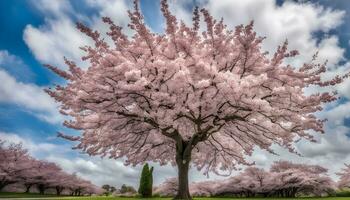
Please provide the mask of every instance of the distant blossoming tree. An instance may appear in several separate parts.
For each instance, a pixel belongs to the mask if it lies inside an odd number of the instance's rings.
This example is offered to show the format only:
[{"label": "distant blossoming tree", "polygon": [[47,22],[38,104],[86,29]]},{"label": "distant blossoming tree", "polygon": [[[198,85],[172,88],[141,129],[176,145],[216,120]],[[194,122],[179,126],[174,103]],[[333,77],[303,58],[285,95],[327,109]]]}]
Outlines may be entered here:
[{"label": "distant blossoming tree", "polygon": [[58,181],[57,178],[58,172],[62,169],[54,163],[49,162],[45,161],[40,161],[40,163],[37,169],[37,173],[38,173],[37,177],[37,181],[38,181],[36,184],[38,190],[40,194],[44,194],[45,190],[47,190],[53,184]]},{"label": "distant blossoming tree", "polygon": [[69,174],[65,172],[58,166],[54,163],[35,159],[28,154],[28,150],[23,148],[21,144],[12,143],[0,140],[0,191],[8,186],[13,187],[14,191],[21,192],[24,185],[26,193],[29,193],[32,187],[36,186],[38,191],[43,195],[47,189],[55,189],[57,195],[60,195],[63,191],[65,189],[73,190],[72,195],[98,194],[101,193],[97,186],[86,180],[80,178],[73,174]]},{"label": "distant blossoming tree", "polygon": [[28,176],[28,172],[33,168],[34,158],[30,157],[27,150],[23,148],[21,144],[17,144],[11,143],[6,146],[5,141],[0,140],[0,191],[6,186],[12,184],[17,183],[21,181]]},{"label": "distant blossoming tree", "polygon": [[[190,183],[190,194],[197,197],[204,196],[220,196],[243,197],[280,197],[311,196],[328,196],[335,193],[335,183],[327,174],[327,169],[317,165],[298,164],[287,161],[279,161],[273,163],[269,171],[265,171],[264,169],[255,167],[248,167],[242,172],[237,175],[227,179],[196,182]],[[172,178],[165,181],[157,187],[155,189],[155,193],[161,196],[175,196],[178,189],[178,183],[177,178]]]},{"label": "distant blossoming tree", "polygon": [[164,182],[159,185],[160,186],[155,187],[153,193],[157,195],[163,196],[164,197],[175,196],[178,192],[178,181],[176,177],[173,177],[166,179]]},{"label": "distant blossoming tree", "polygon": [[341,172],[337,173],[338,176],[340,176],[340,178],[338,182],[338,187],[341,189],[346,189],[350,188],[350,164],[345,164],[345,168],[342,169]]},{"label": "distant blossoming tree", "polygon": [[[60,112],[73,118],[63,123],[66,127],[83,131],[82,136],[68,136],[60,133],[60,136],[79,142],[76,148],[84,151],[91,155],[100,155],[115,158],[127,157],[126,164],[134,165],[148,161],[154,161],[162,164],[171,163],[178,166],[179,191],[176,198],[189,199],[188,172],[190,164],[206,172],[224,170],[233,170],[237,164],[251,164],[245,160],[245,155],[251,155],[255,146],[273,153],[271,145],[275,143],[294,152],[292,144],[295,139],[304,138],[308,140],[314,139],[307,131],[323,132],[323,120],[318,119],[313,113],[322,110],[322,104],[336,100],[336,94],[325,92],[309,95],[304,94],[304,89],[312,85],[324,87],[342,82],[349,75],[337,76],[330,80],[322,81],[321,76],[326,70],[325,64],[321,65],[311,62],[297,68],[284,64],[284,58],[296,56],[298,51],[287,51],[287,42],[280,46],[271,58],[261,50],[262,37],[257,37],[253,29],[253,22],[246,26],[240,25],[233,30],[229,30],[222,20],[217,21],[204,9],[195,8],[193,14],[193,26],[189,27],[170,13],[166,0],[161,0],[161,10],[166,20],[166,29],[164,34],[153,33],[145,24],[136,0],[133,11],[129,11],[130,22],[129,27],[135,32],[131,38],[122,33],[122,28],[116,25],[107,16],[102,20],[111,27],[108,34],[116,45],[112,48],[98,33],[78,22],[77,27],[94,41],[94,46],[81,47],[87,54],[82,58],[90,63],[88,70],[83,70],[73,62],[65,59],[70,70],[64,71],[50,65],[46,66],[68,81],[67,85],[59,86],[46,92],[62,104]],[[200,12],[202,13],[206,26],[206,31],[199,33]]]},{"label": "distant blossoming tree", "polygon": [[294,197],[298,194],[311,195],[317,196],[328,195],[334,192],[336,188],[335,183],[331,178],[327,175],[328,169],[322,167],[318,165],[297,164],[287,161],[279,161],[272,164],[270,172],[271,172],[270,177],[272,177],[271,182],[275,191],[275,196],[286,197]]}]

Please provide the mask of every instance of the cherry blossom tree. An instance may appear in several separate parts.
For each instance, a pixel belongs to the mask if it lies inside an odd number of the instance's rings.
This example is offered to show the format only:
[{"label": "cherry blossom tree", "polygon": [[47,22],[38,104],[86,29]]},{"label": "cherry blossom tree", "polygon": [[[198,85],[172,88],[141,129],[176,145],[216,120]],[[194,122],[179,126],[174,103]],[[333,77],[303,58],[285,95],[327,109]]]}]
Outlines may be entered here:
[{"label": "cherry blossom tree", "polygon": [[43,194],[47,188],[55,188],[58,195],[60,195],[60,194],[63,189],[64,184],[65,180],[69,179],[71,175],[67,174],[68,173],[63,172],[61,168],[55,164],[47,161],[32,159],[31,167],[27,170],[26,171],[25,175],[21,177],[21,179],[20,183],[21,183],[25,186],[27,194],[32,186],[36,186],[41,194]]},{"label": "cherry blossom tree", "polygon": [[[219,188],[223,186],[222,181],[203,181],[199,182],[192,182],[189,186],[189,190],[191,195],[193,196],[200,197],[205,197],[214,196]],[[178,181],[176,177],[172,177],[167,179],[162,183],[158,186],[154,188],[154,193],[163,197],[175,197],[178,192]]]},{"label": "cherry blossom tree", "polygon": [[243,184],[241,183],[243,180],[242,176],[237,175],[235,176],[234,176],[224,180],[221,180],[219,186],[215,188],[215,195],[224,196],[233,196],[242,197],[246,195],[244,189]]},{"label": "cherry blossom tree", "polygon": [[235,176],[229,178],[225,180],[220,180],[218,185],[215,190],[214,195],[228,195],[240,197],[248,197],[261,196],[266,197],[270,195],[276,186],[274,183],[274,178],[273,174],[260,168],[254,167],[248,167],[242,172]]},{"label": "cherry blossom tree", "polygon": [[338,172],[337,175],[341,177],[340,178],[338,182],[338,187],[341,189],[346,188],[350,188],[350,166],[349,164],[345,164],[345,168],[342,169],[341,172]]},{"label": "cherry blossom tree", "polygon": [[38,189],[40,194],[44,194],[45,190],[52,187],[52,183],[53,185],[57,180],[57,176],[61,170],[62,169],[55,164],[50,162],[44,161],[40,161],[40,163],[38,167],[37,168],[38,172],[38,176],[36,178],[37,183],[36,181],[37,190]]},{"label": "cherry blossom tree", "polygon": [[71,180],[73,176],[72,175],[67,173],[63,171],[59,171],[55,173],[54,181],[51,181],[50,185],[49,183],[49,187],[54,188],[56,192],[56,195],[61,195],[61,194],[65,188],[66,189],[69,186],[66,184],[71,184],[70,180]]},{"label": "cherry blossom tree", "polygon": [[167,197],[170,196],[175,196],[177,194],[178,190],[178,181],[176,177],[166,179],[162,184],[158,185],[160,186],[155,187],[153,193],[158,195]]},{"label": "cherry blossom tree", "polygon": [[83,179],[76,174],[75,173],[71,175],[70,175],[69,179],[64,182],[64,188],[69,190],[69,195],[80,196],[85,194],[89,195],[94,194],[102,194],[103,192],[103,191],[89,181]]},{"label": "cherry blossom tree", "polygon": [[83,179],[74,174],[65,173],[57,164],[51,162],[35,159],[28,154],[28,150],[23,148],[21,144],[10,143],[0,140],[0,192],[4,187],[12,184],[15,187],[25,186],[25,192],[30,192],[31,187],[36,186],[40,194],[44,194],[45,190],[50,189],[55,189],[57,195],[60,195],[64,189],[71,189],[75,195],[90,194],[98,194],[102,192],[97,187],[89,181]]},{"label": "cherry blossom tree", "polygon": [[261,194],[265,197],[269,194],[270,190],[270,187],[269,187],[271,179],[270,180],[271,174],[267,172],[263,169],[255,167],[247,167],[244,172],[240,174],[240,175],[236,178],[241,179],[240,182],[239,186],[240,186],[244,193],[246,193],[246,196],[254,196],[257,194]]},{"label": "cherry blossom tree", "polygon": [[28,170],[26,172],[27,175],[22,178],[21,182],[25,187],[25,192],[28,193],[29,193],[31,188],[36,184],[39,183],[42,175],[40,172],[41,162],[38,160],[33,159],[32,163],[32,167]]},{"label": "cherry blossom tree", "polygon": [[28,173],[33,166],[33,158],[29,156],[28,151],[21,146],[23,145],[19,144],[11,143],[6,146],[5,141],[0,140],[0,191],[6,186],[12,184],[17,183],[21,181],[27,177]]},{"label": "cherry blossom tree", "polygon": [[191,184],[190,185],[190,193],[192,196],[201,197],[208,197],[216,195],[217,189],[222,186],[222,181],[217,181],[213,180],[215,181],[208,181],[194,182]]},{"label": "cherry blossom tree", "polygon": [[323,194],[329,194],[335,191],[335,184],[332,179],[328,177],[327,172],[328,170],[320,166],[316,165],[297,164],[287,161],[280,161],[274,163],[271,167],[272,174],[274,183],[275,195],[283,197],[294,197],[298,194],[311,194],[316,196],[320,196]]},{"label": "cherry blossom tree", "polygon": [[[253,22],[245,26],[239,25],[233,30],[228,29],[222,19],[217,21],[204,9],[195,8],[193,14],[193,26],[189,27],[170,12],[166,0],[161,0],[161,9],[167,25],[163,34],[154,33],[146,26],[137,2],[134,2],[134,10],[129,12],[130,22],[129,27],[135,32],[131,38],[124,34],[121,27],[116,25],[107,16],[102,20],[111,27],[108,33],[114,43],[110,45],[100,35],[99,31],[94,31],[79,22],[76,27],[93,40],[94,46],[80,47],[86,54],[82,59],[89,62],[89,68],[84,70],[66,58],[68,72],[51,65],[46,66],[69,82],[63,85],[45,91],[61,104],[61,113],[73,118],[64,122],[65,126],[84,132],[79,136],[70,136],[59,133],[61,137],[80,142],[75,148],[93,155],[100,155],[112,158],[127,158],[125,164],[135,165],[149,161],[177,165],[179,186],[177,198],[190,199],[188,183],[188,171],[191,164],[206,173],[210,171],[217,173],[224,170],[234,170],[237,164],[253,164],[246,160],[246,155],[251,155],[256,146],[271,152],[271,145],[276,144],[295,152],[292,143],[297,139],[302,138],[313,141],[313,136],[307,131],[323,132],[324,120],[318,118],[313,114],[322,109],[323,104],[336,100],[336,93],[322,92],[310,95],[304,94],[304,89],[310,86],[324,87],[338,84],[348,77],[349,73],[326,80],[321,80],[321,76],[326,70],[326,64],[317,64],[314,60],[301,66],[289,66],[284,59],[296,56],[299,52],[287,50],[288,42],[283,43],[271,57],[260,48],[264,38],[257,36],[253,29]],[[200,34],[200,15],[204,20],[207,29]]]}]

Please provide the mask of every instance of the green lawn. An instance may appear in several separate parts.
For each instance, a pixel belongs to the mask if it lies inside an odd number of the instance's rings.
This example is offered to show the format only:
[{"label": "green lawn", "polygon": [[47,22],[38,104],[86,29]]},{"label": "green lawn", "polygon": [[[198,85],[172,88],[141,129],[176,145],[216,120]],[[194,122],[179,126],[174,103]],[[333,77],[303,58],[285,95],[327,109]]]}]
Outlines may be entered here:
[{"label": "green lawn", "polygon": [[[46,195],[32,194],[14,193],[10,193],[2,192],[4,193],[0,193],[0,199],[3,198],[9,199],[10,198],[38,199],[43,200],[47,199],[48,200],[101,200],[171,200],[171,198],[150,198],[148,199],[144,198],[139,198],[117,197],[110,197],[112,196],[106,197],[102,196],[96,197],[81,197],[61,196],[57,197],[56,195]],[[228,200],[232,199],[241,200],[247,199],[248,200],[262,200],[266,199],[271,200],[291,200],[296,198],[193,198],[196,200]],[[297,199],[304,200],[350,200],[350,197],[329,197],[325,198],[298,198]]]},{"label": "green lawn", "polygon": [[23,197],[30,198],[39,198],[43,197],[41,198],[48,197],[56,197],[56,195],[52,195],[48,194],[46,195],[42,195],[35,193],[20,193],[4,192],[0,192],[0,198],[19,198]]}]

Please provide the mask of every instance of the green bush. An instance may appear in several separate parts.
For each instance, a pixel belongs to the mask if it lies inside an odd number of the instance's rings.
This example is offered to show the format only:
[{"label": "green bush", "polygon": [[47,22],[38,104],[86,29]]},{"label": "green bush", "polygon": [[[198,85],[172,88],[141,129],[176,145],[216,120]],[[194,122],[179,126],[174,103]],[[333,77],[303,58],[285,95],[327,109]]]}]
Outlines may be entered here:
[{"label": "green bush", "polygon": [[336,197],[350,197],[350,190],[340,190],[336,192]]}]

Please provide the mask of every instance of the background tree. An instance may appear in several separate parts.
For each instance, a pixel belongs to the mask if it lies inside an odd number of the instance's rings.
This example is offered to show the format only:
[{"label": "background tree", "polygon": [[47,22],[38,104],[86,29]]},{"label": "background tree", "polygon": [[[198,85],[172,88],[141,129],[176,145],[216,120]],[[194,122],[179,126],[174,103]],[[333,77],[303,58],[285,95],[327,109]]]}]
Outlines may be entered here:
[{"label": "background tree", "polygon": [[154,169],[152,166],[150,169],[149,167],[148,179],[147,192],[148,196],[152,197],[153,187],[153,169]]},{"label": "background tree", "polygon": [[111,189],[110,185],[106,184],[101,187],[105,190],[105,195],[108,196],[110,192],[110,187]]},{"label": "background tree", "polygon": [[270,171],[272,172],[271,176],[273,177],[274,187],[276,196],[287,197],[294,197],[298,194],[320,196],[323,194],[329,194],[335,190],[335,183],[328,177],[327,172],[328,170],[318,165],[297,164],[287,161],[279,161],[274,163],[271,167]]},{"label": "background tree", "polygon": [[338,172],[337,175],[341,177],[340,178],[338,182],[338,187],[341,189],[349,189],[350,187],[350,166],[349,164],[345,164],[345,166],[342,170],[341,168],[341,172]]},{"label": "background tree", "polygon": [[[321,76],[326,70],[325,64],[317,64],[314,60],[301,66],[290,66],[283,60],[298,55],[297,51],[287,51],[287,41],[271,56],[261,50],[263,38],[255,35],[252,22],[246,26],[240,25],[234,30],[229,30],[222,20],[217,21],[204,9],[195,8],[193,14],[193,26],[189,27],[183,23],[179,23],[176,17],[170,13],[166,0],[161,0],[161,10],[165,18],[166,25],[165,34],[152,33],[145,24],[136,0],[133,11],[129,11],[130,22],[129,26],[135,33],[130,39],[122,32],[122,28],[116,25],[107,17],[102,20],[110,26],[109,34],[116,46],[110,46],[98,33],[80,23],[76,26],[94,41],[94,46],[87,46],[80,48],[87,53],[82,59],[89,61],[89,68],[84,70],[72,62],[66,59],[69,70],[64,72],[55,66],[46,66],[68,81],[68,83],[46,92],[62,104],[61,113],[71,116],[72,120],[63,123],[67,127],[83,131],[82,136],[67,136],[60,133],[61,137],[80,142],[75,149],[80,149],[91,155],[107,155],[112,158],[127,158],[125,164],[135,165],[149,161],[154,161],[164,164],[169,162],[178,167],[179,190],[176,198],[189,200],[188,174],[190,163],[207,174],[210,170],[219,174],[219,170],[234,170],[237,164],[252,164],[246,161],[246,156],[251,154],[256,146],[272,153],[271,145],[276,144],[295,152],[292,144],[295,140],[303,138],[312,141],[314,137],[307,131],[323,132],[324,120],[316,117],[314,113],[322,109],[323,104],[337,99],[336,93],[322,92],[308,95],[303,91],[310,86],[323,87],[338,84],[348,77],[349,73],[322,81]],[[199,35],[200,11],[206,25],[206,30]]]},{"label": "background tree", "polygon": [[150,171],[148,163],[146,163],[143,167],[140,179],[140,182],[138,192],[142,197],[151,197],[152,195],[152,191],[151,191],[150,190],[150,186],[152,190],[152,185],[151,181],[152,176],[152,172]]},{"label": "background tree", "polygon": [[112,193],[116,191],[116,188],[113,186],[110,187],[110,192]]},{"label": "background tree", "polygon": [[[77,195],[99,193],[101,192],[90,182],[80,178],[74,174],[69,174],[63,171],[60,167],[53,163],[35,159],[29,155],[27,149],[24,149],[21,144],[7,143],[0,140],[0,190],[9,185],[24,186],[25,188],[25,192],[30,192],[31,187],[36,186],[40,194],[44,194],[47,189],[55,189],[57,195],[60,195],[64,189],[68,189],[72,191],[72,195]],[[22,190],[18,190],[19,193]]]},{"label": "background tree", "polygon": [[[327,169],[317,165],[298,164],[286,161],[280,161],[273,163],[269,171],[255,167],[248,167],[242,172],[232,177],[222,180],[217,180],[198,182],[190,184],[190,194],[194,196],[221,196],[244,197],[285,197],[306,196],[330,196],[336,189],[334,181],[328,176]],[[175,177],[167,180],[165,182],[156,187],[154,193],[155,193],[161,196],[174,196],[177,194],[178,182]]]},{"label": "background tree", "polygon": [[41,160],[40,165],[37,170],[38,170],[39,176],[36,177],[37,179],[36,185],[38,190],[40,194],[44,194],[47,189],[52,187],[52,184],[59,180],[56,179],[58,174],[61,170],[61,168],[60,168],[54,163],[43,161],[42,162]]},{"label": "background tree", "polygon": [[157,187],[155,188],[154,193],[161,196],[167,196],[165,197],[171,196],[175,196],[177,194],[178,190],[178,181],[176,177],[172,177],[167,179]]},{"label": "background tree", "polygon": [[135,194],[136,192],[136,191],[132,186],[128,186],[125,184],[124,183],[121,187],[120,192],[122,194],[128,193]]},{"label": "background tree", "polygon": [[28,173],[30,172],[32,168],[35,163],[34,158],[30,157],[27,150],[23,148],[21,144],[9,143],[11,144],[5,144],[5,141],[0,140],[0,191],[6,186],[12,184],[20,182],[28,177]]},{"label": "background tree", "polygon": [[217,191],[219,188],[219,187],[223,186],[222,181],[200,181],[202,182],[192,183],[190,186],[190,193],[192,196],[201,197],[206,197],[215,196]]},{"label": "background tree", "polygon": [[138,193],[143,197],[147,196],[145,195],[146,191],[145,191],[147,187],[149,168],[148,163],[146,163],[143,167],[141,174],[139,186]]}]

